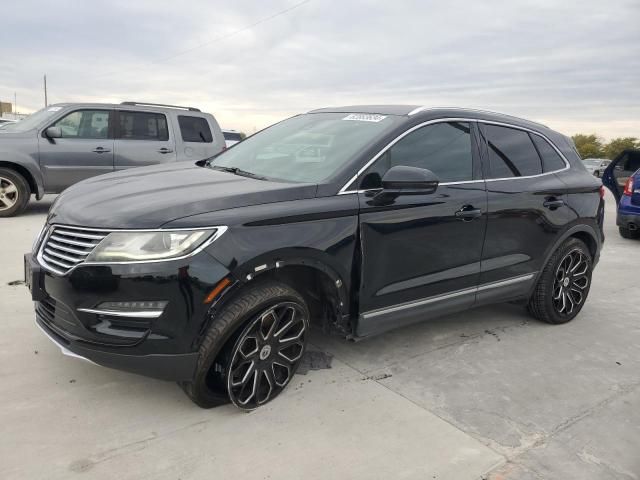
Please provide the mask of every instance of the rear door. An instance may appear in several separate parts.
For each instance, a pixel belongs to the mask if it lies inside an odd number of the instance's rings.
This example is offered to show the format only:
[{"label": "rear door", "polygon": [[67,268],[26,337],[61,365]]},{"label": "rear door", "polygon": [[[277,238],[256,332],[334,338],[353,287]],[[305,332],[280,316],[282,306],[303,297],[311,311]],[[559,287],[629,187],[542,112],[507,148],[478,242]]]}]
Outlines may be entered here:
[{"label": "rear door", "polygon": [[171,130],[168,125],[167,115],[160,112],[142,111],[116,110],[115,123],[114,159],[115,169],[118,170],[141,166],[173,162],[176,160],[175,141]]},{"label": "rear door", "polygon": [[[478,299],[479,303],[519,296],[528,292],[535,279],[535,275],[540,269],[546,251],[569,220],[569,212],[567,187],[554,172],[566,169],[567,165],[558,152],[544,137],[533,132],[513,126],[486,123],[479,124],[484,138],[485,154],[483,160],[488,196],[488,216],[486,236],[483,250]],[[546,152],[544,165],[540,152]]]},{"label": "rear door", "polygon": [[114,170],[113,137],[113,109],[78,109],[68,113],[43,129],[53,126],[61,128],[62,138],[50,139],[41,134],[38,139],[40,164],[43,174],[46,192],[56,193],[79,181],[94,176],[110,172]]}]

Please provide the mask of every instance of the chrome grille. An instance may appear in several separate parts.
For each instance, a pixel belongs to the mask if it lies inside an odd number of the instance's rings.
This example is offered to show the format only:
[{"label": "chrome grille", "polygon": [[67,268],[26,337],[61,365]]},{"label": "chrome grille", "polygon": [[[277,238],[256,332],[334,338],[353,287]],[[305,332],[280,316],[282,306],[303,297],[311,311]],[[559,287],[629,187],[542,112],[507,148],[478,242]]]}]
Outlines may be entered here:
[{"label": "chrome grille", "polygon": [[56,273],[63,275],[67,273],[78,264],[82,263],[98,244],[107,236],[109,232],[98,231],[67,226],[53,225],[50,229],[39,251],[39,260],[43,265]]}]

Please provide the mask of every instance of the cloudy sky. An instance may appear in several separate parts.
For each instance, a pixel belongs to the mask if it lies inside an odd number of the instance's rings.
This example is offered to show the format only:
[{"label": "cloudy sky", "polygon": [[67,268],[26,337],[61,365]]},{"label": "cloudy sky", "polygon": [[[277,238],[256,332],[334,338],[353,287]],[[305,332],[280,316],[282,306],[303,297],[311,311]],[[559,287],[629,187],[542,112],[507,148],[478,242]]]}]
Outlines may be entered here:
[{"label": "cloudy sky", "polygon": [[640,0],[513,0],[509,1],[347,0],[221,0],[112,0],[104,2],[80,0],[4,0],[0,9],[0,99],[11,102],[16,92],[19,112],[35,111],[43,106],[42,75],[47,73],[50,102],[136,100],[191,105],[214,113],[223,127],[252,132],[293,114],[319,107],[344,104],[393,103],[464,106],[495,110],[541,121],[565,133],[596,132],[606,138],[617,136],[640,136]]}]

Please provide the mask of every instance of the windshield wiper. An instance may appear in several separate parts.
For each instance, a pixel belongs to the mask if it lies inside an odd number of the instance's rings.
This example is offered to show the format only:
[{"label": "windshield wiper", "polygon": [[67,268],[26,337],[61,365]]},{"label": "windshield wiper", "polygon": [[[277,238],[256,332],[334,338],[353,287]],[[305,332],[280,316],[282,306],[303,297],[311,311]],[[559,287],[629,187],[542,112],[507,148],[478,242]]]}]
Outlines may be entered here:
[{"label": "windshield wiper", "polygon": [[211,168],[223,171],[237,175],[251,178],[259,180],[267,180],[267,177],[263,176],[241,169],[237,167],[228,167],[216,165],[210,165]]}]

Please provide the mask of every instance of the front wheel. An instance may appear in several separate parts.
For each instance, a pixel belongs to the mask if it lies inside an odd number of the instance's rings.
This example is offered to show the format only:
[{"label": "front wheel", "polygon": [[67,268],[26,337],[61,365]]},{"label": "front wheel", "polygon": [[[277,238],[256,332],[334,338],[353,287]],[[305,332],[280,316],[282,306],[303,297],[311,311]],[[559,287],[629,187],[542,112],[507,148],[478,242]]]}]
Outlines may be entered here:
[{"label": "front wheel", "polygon": [[592,265],[591,255],[586,245],[580,239],[572,238],[564,243],[551,257],[541,273],[533,294],[529,302],[529,311],[538,319],[553,324],[561,324],[571,321],[580,311],[584,305],[591,285]]},{"label": "front wheel", "polygon": [[0,168],[0,217],[9,217],[14,216],[20,213],[24,210],[28,203],[30,195],[30,190],[29,185],[24,177],[17,172],[13,170],[5,168]]},{"label": "front wheel", "polygon": [[210,408],[230,401],[240,409],[250,411],[276,398],[290,382],[298,367],[306,348],[310,317],[309,310],[303,297],[288,285],[273,280],[246,287],[216,315],[201,345],[196,374],[192,380],[181,385],[189,397],[201,407]]}]

